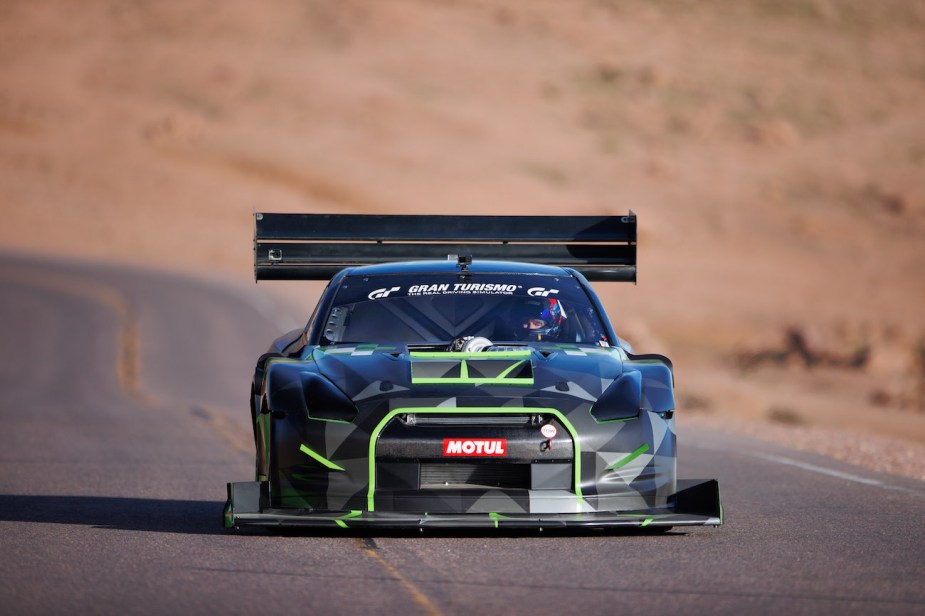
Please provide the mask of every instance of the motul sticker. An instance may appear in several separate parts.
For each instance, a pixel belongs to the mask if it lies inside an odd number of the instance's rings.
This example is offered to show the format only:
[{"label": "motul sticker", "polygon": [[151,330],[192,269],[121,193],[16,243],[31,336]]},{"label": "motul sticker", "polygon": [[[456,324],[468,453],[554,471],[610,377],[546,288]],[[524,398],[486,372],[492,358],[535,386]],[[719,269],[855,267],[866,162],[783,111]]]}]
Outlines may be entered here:
[{"label": "motul sticker", "polygon": [[502,457],[506,456],[506,439],[444,439],[444,456],[471,456],[494,457]]}]

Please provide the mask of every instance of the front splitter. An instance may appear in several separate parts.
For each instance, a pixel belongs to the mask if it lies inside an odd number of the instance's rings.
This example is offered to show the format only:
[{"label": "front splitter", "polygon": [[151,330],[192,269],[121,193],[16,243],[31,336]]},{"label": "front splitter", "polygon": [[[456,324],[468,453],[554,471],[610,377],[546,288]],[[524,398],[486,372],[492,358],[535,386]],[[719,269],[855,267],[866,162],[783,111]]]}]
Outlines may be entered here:
[{"label": "front splitter", "polygon": [[528,514],[477,513],[457,514],[435,514],[353,510],[345,511],[331,511],[261,508],[261,501],[265,502],[265,485],[257,482],[228,483],[228,498],[224,514],[225,528],[258,527],[283,527],[361,529],[371,528],[394,529],[439,528],[480,529],[488,528],[525,529],[529,528],[662,527],[709,525],[717,526],[723,524],[723,512],[716,480],[679,480],[677,492],[669,499],[670,507],[661,509],[563,514],[532,513]]}]

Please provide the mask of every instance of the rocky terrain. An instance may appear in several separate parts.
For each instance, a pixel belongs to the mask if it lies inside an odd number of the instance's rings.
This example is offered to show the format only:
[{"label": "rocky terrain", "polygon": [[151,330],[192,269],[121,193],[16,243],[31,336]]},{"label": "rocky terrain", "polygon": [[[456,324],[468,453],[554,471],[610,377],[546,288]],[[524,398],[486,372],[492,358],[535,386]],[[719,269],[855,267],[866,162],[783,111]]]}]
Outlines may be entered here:
[{"label": "rocky terrain", "polygon": [[[0,247],[7,251],[147,266],[244,283],[251,278],[252,212],[602,214],[636,210],[641,224],[639,285],[601,288],[614,323],[639,350],[668,353],[676,362],[682,417],[794,442],[811,433],[807,446],[857,462],[860,448],[912,452],[885,470],[925,477],[925,53],[925,2],[918,0],[539,0],[517,3],[488,0],[370,0],[245,2],[89,0],[85,2],[6,0],[0,6]],[[316,284],[268,284],[260,289],[310,307],[319,289]]]}]

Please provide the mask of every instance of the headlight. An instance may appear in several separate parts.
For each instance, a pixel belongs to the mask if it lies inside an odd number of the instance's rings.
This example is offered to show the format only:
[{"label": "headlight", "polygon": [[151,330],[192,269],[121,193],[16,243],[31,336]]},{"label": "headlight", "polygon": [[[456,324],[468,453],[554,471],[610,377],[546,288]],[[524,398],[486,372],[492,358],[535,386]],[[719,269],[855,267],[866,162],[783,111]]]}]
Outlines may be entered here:
[{"label": "headlight", "polygon": [[594,404],[590,410],[592,417],[599,423],[615,421],[624,421],[638,417],[642,407],[642,375],[637,370],[624,373],[614,381]]},{"label": "headlight", "polygon": [[332,383],[323,377],[314,373],[302,373],[302,381],[305,399],[309,418],[329,421],[352,422],[356,417],[358,410],[351,400]]},{"label": "headlight", "polygon": [[351,400],[332,383],[322,376],[315,373],[300,371],[296,375],[286,370],[281,370],[279,375],[270,382],[274,385],[282,383],[279,387],[271,386],[269,393],[269,411],[300,414],[312,419],[331,421],[352,422],[359,411]]}]

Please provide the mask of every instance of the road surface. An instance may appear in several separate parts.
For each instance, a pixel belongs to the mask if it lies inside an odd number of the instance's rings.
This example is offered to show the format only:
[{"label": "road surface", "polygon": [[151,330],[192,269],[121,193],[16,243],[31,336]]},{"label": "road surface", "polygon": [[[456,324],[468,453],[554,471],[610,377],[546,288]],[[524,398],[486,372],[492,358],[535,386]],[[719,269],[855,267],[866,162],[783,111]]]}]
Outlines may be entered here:
[{"label": "road surface", "polygon": [[263,286],[242,287],[141,270],[37,260],[7,255],[0,258],[0,539],[0,605],[6,614],[338,614],[367,613],[390,614],[781,614],[925,614],[925,483],[875,473],[814,455],[685,426],[683,408],[678,414],[681,476],[720,479],[727,524],[654,535],[621,532],[496,534],[492,533],[360,534],[328,532],[288,536],[224,531],[221,522],[226,482],[251,479],[253,468],[247,401],[251,364],[283,328],[300,326],[315,298],[307,293],[304,315],[273,307]]}]

